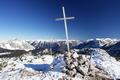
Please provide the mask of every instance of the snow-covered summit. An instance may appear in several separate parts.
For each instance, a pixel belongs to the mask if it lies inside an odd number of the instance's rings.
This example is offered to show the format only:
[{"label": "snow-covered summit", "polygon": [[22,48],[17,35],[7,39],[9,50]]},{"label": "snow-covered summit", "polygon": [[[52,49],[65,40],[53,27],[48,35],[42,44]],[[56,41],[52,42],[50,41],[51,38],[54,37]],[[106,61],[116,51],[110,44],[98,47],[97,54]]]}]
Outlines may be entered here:
[{"label": "snow-covered summit", "polygon": [[[0,80],[58,80],[62,79],[63,80],[64,76],[67,76],[64,73],[60,72],[62,65],[63,67],[63,62],[64,62],[62,58],[63,58],[62,56],[54,57],[50,55],[37,56],[33,56],[28,54],[29,55],[25,55],[21,58],[11,58],[7,59],[9,58],[4,58],[0,59],[1,64],[2,63],[5,63],[6,61],[7,65],[0,71]],[[55,68],[51,69],[51,64],[55,65],[53,67]],[[66,80],[65,78],[64,80]]]},{"label": "snow-covered summit", "polygon": [[107,72],[113,79],[120,79],[120,62],[116,61],[115,58],[111,57],[105,50],[99,49],[93,49],[91,53],[91,61],[96,64],[96,66]]},{"label": "snow-covered summit", "polygon": [[28,42],[16,39],[13,40],[5,41],[4,42],[0,42],[0,47],[5,49],[14,50],[23,50],[27,51],[35,49],[34,48],[34,47],[28,43]]}]

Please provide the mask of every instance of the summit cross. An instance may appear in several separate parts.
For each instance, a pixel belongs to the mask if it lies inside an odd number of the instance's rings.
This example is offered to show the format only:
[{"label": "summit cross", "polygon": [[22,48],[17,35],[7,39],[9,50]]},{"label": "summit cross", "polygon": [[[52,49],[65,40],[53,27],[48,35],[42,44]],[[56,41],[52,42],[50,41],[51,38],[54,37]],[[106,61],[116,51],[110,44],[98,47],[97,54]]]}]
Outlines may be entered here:
[{"label": "summit cross", "polygon": [[76,18],[74,17],[66,17],[65,9],[63,5],[62,10],[63,14],[63,18],[57,18],[56,21],[60,21],[63,20],[64,21],[65,33],[66,38],[67,50],[69,54],[70,51],[69,41],[68,34],[67,21],[68,20],[70,20]]}]

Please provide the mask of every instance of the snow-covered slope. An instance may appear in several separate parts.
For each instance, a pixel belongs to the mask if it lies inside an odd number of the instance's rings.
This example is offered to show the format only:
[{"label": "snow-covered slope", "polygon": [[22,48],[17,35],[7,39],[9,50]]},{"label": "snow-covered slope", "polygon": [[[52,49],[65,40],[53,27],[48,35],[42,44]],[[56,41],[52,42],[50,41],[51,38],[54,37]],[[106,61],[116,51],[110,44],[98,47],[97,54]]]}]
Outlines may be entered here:
[{"label": "snow-covered slope", "polygon": [[33,50],[35,48],[33,46],[28,43],[28,42],[16,39],[12,40],[6,41],[3,42],[0,42],[0,47],[5,49],[14,50],[27,50],[25,51]]},{"label": "snow-covered slope", "polygon": [[91,53],[91,61],[96,64],[96,66],[107,72],[113,79],[120,79],[120,62],[116,61],[115,58],[111,57],[105,50],[99,49],[93,49]]},{"label": "snow-covered slope", "polygon": [[[19,61],[18,57],[16,60],[16,58],[6,59],[0,59],[0,62],[3,61],[7,62],[7,66],[0,71],[0,80],[53,80],[64,79],[62,78],[66,76],[65,74],[60,72],[62,68],[62,66],[64,66],[65,65],[63,60],[62,58],[64,57],[60,56],[56,57],[56,58],[50,55],[46,55],[38,57],[39,56],[34,57],[36,56],[28,55],[24,55],[24,57],[22,57]],[[54,65],[53,67],[50,65]]]},{"label": "snow-covered slope", "polygon": [[[65,61],[64,60],[64,55],[58,55],[55,57],[51,55],[35,56],[34,56],[30,54],[24,54],[24,55],[20,57],[6,58],[0,58],[0,62],[1,64],[5,64],[7,66],[4,66],[0,72],[0,80],[58,80],[58,79],[62,80],[66,80],[66,77],[68,80],[68,76],[66,74],[62,73],[62,71],[66,65]],[[113,78],[120,78],[120,62],[117,62],[113,57],[109,56],[107,52],[101,49],[95,48],[97,49],[90,49],[91,59],[92,64],[94,64],[98,67],[105,71],[106,72]],[[87,56],[82,54],[83,57],[81,58],[80,56],[80,59],[84,59],[79,62],[81,62],[85,60],[88,61],[86,60],[90,60],[88,55],[88,58],[84,56]],[[73,54],[72,58],[78,57],[77,53],[76,53],[74,54]],[[75,80],[81,80],[80,76],[76,79],[72,79]],[[84,65],[89,65],[87,64],[81,64],[81,66]],[[85,80],[87,80],[86,78]]]}]

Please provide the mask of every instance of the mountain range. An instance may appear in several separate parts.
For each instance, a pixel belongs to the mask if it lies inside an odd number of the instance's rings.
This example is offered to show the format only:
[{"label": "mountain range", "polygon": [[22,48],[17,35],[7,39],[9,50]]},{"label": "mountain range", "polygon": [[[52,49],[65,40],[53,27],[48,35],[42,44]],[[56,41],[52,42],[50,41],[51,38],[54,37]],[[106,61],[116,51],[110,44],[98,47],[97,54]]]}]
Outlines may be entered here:
[{"label": "mountain range", "polygon": [[[65,53],[66,49],[67,50],[66,46],[66,42],[62,40],[63,41],[42,41],[20,40],[16,39],[2,42],[0,42],[0,80],[16,80],[14,79],[21,80],[19,79],[26,80],[30,79],[37,80],[35,79],[42,80],[54,80],[58,79],[63,80],[70,80],[69,77],[70,76],[75,79],[72,80],[95,80],[93,79],[95,78],[99,80],[103,79],[106,80],[110,80],[114,79],[115,80],[120,79],[120,71],[119,66],[120,68],[120,64],[119,60],[117,60],[113,57],[120,56],[120,41],[119,39],[101,38],[102,39],[96,38],[98,39],[91,39],[84,41],[78,41],[72,40],[68,41],[70,42],[71,53],[67,55],[65,54],[57,54],[58,53]],[[46,55],[41,55],[33,56],[33,54],[41,54],[41,53]],[[50,52],[51,53],[56,53],[57,55],[50,55]],[[26,54],[28,53],[33,53],[31,54]],[[47,54],[45,53],[49,53],[49,54]]]},{"label": "mountain range", "polygon": [[[7,52],[18,51],[16,50],[20,51],[18,50],[25,51],[25,52],[32,51],[34,53],[38,53],[46,49],[48,49],[48,51],[57,52],[64,53],[67,49],[66,42],[63,40],[59,41],[61,40],[50,41],[46,41],[34,40],[35,41],[31,40],[33,41],[29,40],[23,40],[13,39],[15,40],[3,41],[5,42],[0,42],[0,53]],[[118,39],[102,38],[97,38],[95,39],[91,39],[84,41],[75,40],[71,40],[69,41],[70,45],[71,50],[72,49],[76,49],[91,48],[100,48],[106,50],[110,55],[114,56],[118,56],[119,55],[120,57],[120,40]]]}]

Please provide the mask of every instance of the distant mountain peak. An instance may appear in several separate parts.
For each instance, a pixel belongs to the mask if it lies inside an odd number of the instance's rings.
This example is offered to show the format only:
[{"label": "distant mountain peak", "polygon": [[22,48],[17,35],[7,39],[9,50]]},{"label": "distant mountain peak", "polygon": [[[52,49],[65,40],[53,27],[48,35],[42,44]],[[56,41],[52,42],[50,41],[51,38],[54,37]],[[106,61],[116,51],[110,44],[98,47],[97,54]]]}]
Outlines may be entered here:
[{"label": "distant mountain peak", "polygon": [[22,40],[14,39],[12,40],[10,40],[3,42],[0,43],[0,47],[5,49],[14,50],[23,50],[27,51],[32,50],[35,48],[27,42],[23,40],[22,42]]}]

